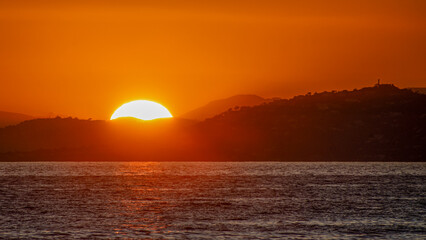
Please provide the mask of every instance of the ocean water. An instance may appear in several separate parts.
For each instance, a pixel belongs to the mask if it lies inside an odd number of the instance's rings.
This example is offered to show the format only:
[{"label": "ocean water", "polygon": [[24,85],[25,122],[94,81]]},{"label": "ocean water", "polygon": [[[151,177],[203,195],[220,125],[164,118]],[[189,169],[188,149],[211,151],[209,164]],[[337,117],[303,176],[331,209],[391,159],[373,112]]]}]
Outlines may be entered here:
[{"label": "ocean water", "polygon": [[183,163],[81,162],[39,162],[35,163],[0,163],[0,238],[48,239],[101,238],[178,239],[426,239],[426,163],[212,163]]}]

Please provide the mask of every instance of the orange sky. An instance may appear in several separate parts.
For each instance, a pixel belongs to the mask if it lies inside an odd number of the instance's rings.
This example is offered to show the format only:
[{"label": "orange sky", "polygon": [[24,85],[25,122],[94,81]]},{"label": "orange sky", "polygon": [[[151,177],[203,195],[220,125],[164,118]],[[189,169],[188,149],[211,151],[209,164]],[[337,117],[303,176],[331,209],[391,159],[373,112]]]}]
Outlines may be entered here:
[{"label": "orange sky", "polygon": [[154,100],[163,104],[175,115],[183,113],[213,100],[238,94],[251,93],[266,97],[280,96],[287,97],[308,92],[359,88],[374,84],[377,78],[401,87],[426,87],[426,0],[371,0],[349,1],[333,0],[311,1],[297,0],[257,1],[241,0],[187,1],[73,0],[49,1],[27,0],[0,0],[0,110],[25,113],[37,116],[59,115],[99,119],[109,119],[113,111],[123,103],[138,99]]}]

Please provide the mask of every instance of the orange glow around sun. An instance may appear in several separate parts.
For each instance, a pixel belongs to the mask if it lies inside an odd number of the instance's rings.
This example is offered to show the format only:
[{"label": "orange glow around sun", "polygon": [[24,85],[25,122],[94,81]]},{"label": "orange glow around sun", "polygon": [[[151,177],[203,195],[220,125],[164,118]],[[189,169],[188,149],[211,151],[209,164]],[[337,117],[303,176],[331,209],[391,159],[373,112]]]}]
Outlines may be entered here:
[{"label": "orange glow around sun", "polygon": [[171,113],[162,105],[158,103],[152,101],[144,100],[131,101],[133,102],[126,103],[119,107],[113,114],[110,119],[111,120],[124,117],[130,117],[139,119],[144,120],[150,120],[162,118],[169,118],[173,117]]}]

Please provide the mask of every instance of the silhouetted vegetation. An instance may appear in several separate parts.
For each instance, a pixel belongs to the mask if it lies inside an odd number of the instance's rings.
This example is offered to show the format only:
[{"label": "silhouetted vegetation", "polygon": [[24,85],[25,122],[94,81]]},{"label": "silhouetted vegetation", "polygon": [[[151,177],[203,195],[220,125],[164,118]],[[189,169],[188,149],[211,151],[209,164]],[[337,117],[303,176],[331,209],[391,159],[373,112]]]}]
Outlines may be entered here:
[{"label": "silhouetted vegetation", "polygon": [[388,84],[359,90],[308,94],[290,99],[278,99],[258,106],[233,108],[219,115],[199,123],[178,119],[172,119],[148,122],[124,120],[111,122],[101,121],[81,120],[70,118],[42,119],[26,121],[20,124],[0,129],[0,159],[4,161],[175,161],[348,161],[426,161],[426,95],[415,93],[409,90],[402,90]]}]

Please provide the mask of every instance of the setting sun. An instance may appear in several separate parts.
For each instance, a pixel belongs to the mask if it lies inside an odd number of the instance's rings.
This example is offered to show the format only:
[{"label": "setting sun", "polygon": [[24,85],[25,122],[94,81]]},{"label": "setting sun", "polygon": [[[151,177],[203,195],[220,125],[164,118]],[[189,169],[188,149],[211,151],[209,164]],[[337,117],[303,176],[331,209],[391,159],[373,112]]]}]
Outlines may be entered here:
[{"label": "setting sun", "polygon": [[152,101],[144,100],[131,101],[133,102],[126,103],[119,107],[113,114],[109,120],[112,120],[123,117],[130,117],[139,119],[144,120],[151,120],[161,118],[169,118],[173,117],[167,108],[158,103]]},{"label": "setting sun", "polygon": [[0,220],[0,239],[93,238],[118,239],[218,239],[225,238],[280,239],[426,239],[426,0],[201,0],[0,0]]}]

